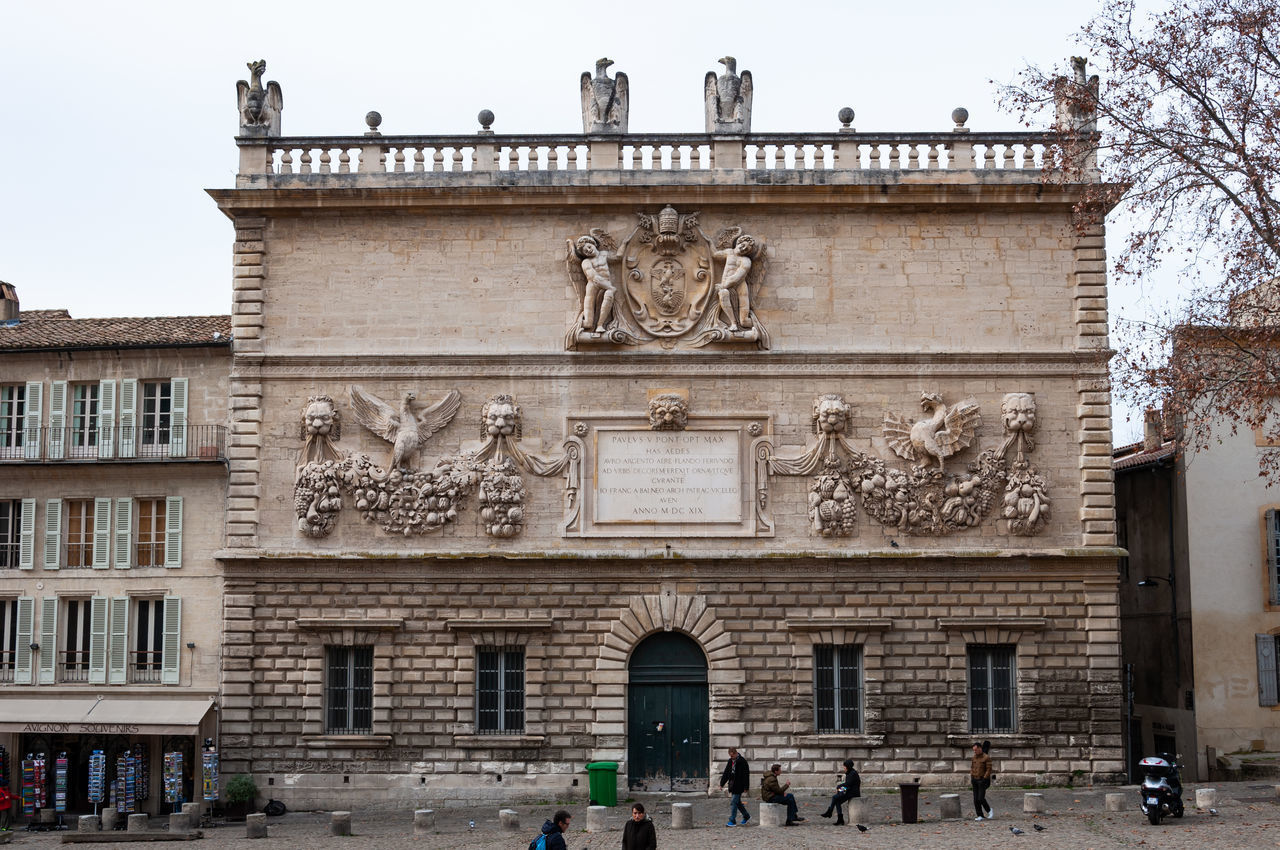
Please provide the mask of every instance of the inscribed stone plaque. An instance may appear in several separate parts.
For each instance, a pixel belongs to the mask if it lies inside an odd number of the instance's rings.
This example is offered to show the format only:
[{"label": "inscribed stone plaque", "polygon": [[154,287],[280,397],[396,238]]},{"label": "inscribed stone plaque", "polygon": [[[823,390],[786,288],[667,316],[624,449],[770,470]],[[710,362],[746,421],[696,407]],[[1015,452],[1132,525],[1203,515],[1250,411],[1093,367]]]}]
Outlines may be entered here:
[{"label": "inscribed stone plaque", "polygon": [[737,429],[668,431],[598,430],[595,457],[595,523],[699,524],[740,523],[743,513],[743,486],[741,432]]}]

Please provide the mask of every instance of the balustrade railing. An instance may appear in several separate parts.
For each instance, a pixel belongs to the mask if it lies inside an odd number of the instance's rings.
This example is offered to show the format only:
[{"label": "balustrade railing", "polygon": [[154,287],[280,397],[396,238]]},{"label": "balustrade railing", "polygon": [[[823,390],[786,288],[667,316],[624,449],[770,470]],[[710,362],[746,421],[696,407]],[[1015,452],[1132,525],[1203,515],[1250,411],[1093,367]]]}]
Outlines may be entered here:
[{"label": "balustrade railing", "polygon": [[25,428],[4,434],[5,439],[0,444],[0,462],[65,461],[176,461],[225,461],[225,426],[186,425],[152,429],[117,427],[69,428]]},{"label": "balustrade railing", "polygon": [[157,683],[161,681],[162,669],[162,652],[157,650],[130,651],[130,657],[128,677],[130,683]]},{"label": "balustrade railing", "polygon": [[59,653],[62,657],[59,662],[58,681],[68,683],[88,682],[89,668],[89,652],[85,650],[68,650]]},{"label": "balustrade railing", "polygon": [[373,136],[241,138],[241,175],[456,174],[473,172],[688,171],[739,169],[770,171],[1037,171],[1044,167],[1048,141],[1042,133],[881,133],[756,134],[738,137],[685,134],[628,135],[615,137],[570,135]]}]

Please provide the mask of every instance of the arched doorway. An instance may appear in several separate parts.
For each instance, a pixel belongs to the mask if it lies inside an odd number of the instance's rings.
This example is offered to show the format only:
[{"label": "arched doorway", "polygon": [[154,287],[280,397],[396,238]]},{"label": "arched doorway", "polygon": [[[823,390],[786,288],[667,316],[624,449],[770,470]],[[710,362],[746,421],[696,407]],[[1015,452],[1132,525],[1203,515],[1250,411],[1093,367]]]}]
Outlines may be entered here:
[{"label": "arched doorway", "polygon": [[705,791],[708,781],[709,712],[706,658],[698,644],[686,635],[674,632],[659,632],[642,641],[633,652],[629,665],[628,714],[628,743],[629,787],[633,790],[660,791]]}]

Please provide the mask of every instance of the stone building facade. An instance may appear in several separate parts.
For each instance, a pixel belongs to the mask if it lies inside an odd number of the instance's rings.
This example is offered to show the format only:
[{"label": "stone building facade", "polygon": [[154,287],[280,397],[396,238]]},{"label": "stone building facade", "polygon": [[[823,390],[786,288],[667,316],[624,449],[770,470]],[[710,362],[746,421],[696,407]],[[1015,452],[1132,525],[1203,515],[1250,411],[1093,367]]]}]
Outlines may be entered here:
[{"label": "stone building facade", "polygon": [[597,101],[601,82],[583,75],[584,122],[591,136],[529,137],[479,135],[380,136],[375,114],[364,137],[280,138],[278,109],[257,80],[242,87],[241,169],[234,187],[209,192],[235,226],[230,463],[226,526],[222,743],[225,771],[251,773],[267,794],[297,807],[586,794],[586,763],[617,761],[620,787],[704,791],[730,744],[760,768],[779,760],[796,786],[821,785],[846,756],[874,783],[913,777],[947,783],[962,775],[973,739],[991,739],[1002,777],[1052,782],[1121,776],[1120,689],[1103,231],[1073,225],[1074,187],[1042,183],[1035,136],[954,132],[877,136],[853,133],[751,135],[749,96],[731,136],[711,119],[716,84],[708,86],[708,134],[626,135],[625,98]]},{"label": "stone building facade", "polygon": [[225,428],[231,341],[229,316],[74,320],[66,310],[20,311],[15,287],[0,283],[5,311],[0,333],[0,744],[8,754],[10,789],[19,796],[23,757],[47,758],[47,810],[54,811],[55,758],[67,756],[67,813],[95,811],[88,793],[89,757],[102,749],[110,778],[125,751],[140,756],[151,780],[135,811],[170,812],[161,789],[162,753],[183,752],[183,795],[189,801],[199,794],[198,758],[203,739],[216,737],[222,624],[220,567],[212,556],[221,545],[226,482]]}]

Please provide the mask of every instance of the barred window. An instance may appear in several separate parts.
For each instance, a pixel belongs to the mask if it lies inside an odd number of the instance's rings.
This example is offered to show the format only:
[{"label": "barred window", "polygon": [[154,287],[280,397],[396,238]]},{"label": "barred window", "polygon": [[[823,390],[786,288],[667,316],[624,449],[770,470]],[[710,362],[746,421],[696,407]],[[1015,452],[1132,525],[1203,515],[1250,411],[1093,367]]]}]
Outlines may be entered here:
[{"label": "barred window", "polygon": [[819,733],[858,732],[862,731],[862,651],[859,645],[819,645],[814,647],[814,686],[815,728]]},{"label": "barred window", "polygon": [[21,527],[21,500],[0,500],[0,569],[18,568],[20,559]]},{"label": "barred window", "polygon": [[325,730],[327,734],[366,735],[372,733],[373,646],[328,646],[326,651],[325,714]]},{"label": "barred window", "polygon": [[481,733],[523,732],[524,726],[524,652],[521,648],[504,647],[500,648],[480,648],[477,654],[477,731]]},{"label": "barred window", "polygon": [[1010,733],[1015,731],[1015,647],[1010,645],[977,645],[969,647],[969,684],[970,730],[974,732]]}]

